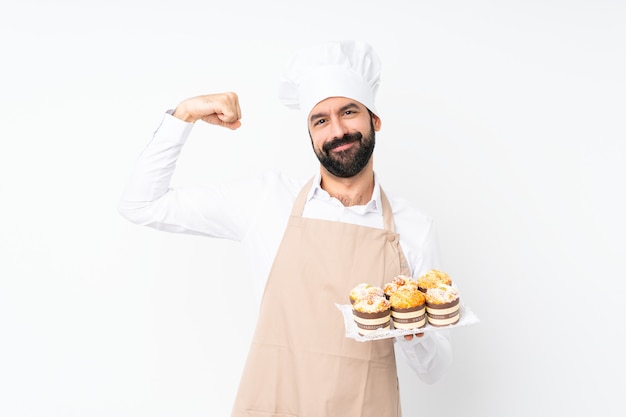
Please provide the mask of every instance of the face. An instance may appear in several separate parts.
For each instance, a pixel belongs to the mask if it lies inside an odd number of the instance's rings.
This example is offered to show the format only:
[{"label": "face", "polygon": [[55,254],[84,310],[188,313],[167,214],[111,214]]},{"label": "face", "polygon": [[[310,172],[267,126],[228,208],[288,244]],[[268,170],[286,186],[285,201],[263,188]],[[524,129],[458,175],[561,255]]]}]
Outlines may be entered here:
[{"label": "face", "polygon": [[344,97],[331,97],[317,104],[310,113],[308,124],[313,149],[321,164],[330,174],[342,178],[353,177],[359,173],[368,165],[375,146],[375,132],[380,129],[380,119],[375,115],[369,112],[367,108],[358,102]]}]

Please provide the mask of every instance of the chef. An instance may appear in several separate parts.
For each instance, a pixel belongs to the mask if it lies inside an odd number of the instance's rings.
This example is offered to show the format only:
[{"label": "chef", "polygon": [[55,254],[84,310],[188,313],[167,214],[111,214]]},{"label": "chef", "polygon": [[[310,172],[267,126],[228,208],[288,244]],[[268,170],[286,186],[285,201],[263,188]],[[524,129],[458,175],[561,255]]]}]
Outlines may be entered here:
[{"label": "chef", "polygon": [[[279,80],[278,96],[286,106],[293,108],[306,125],[312,148],[319,161],[319,170],[303,180],[293,179],[276,170],[249,180],[211,184],[200,188],[174,188],[169,185],[179,155],[195,123],[199,121],[231,129],[241,128],[241,112],[238,96],[233,92],[202,95],[183,100],[176,108],[165,113],[161,124],[136,162],[119,205],[119,212],[132,222],[168,231],[240,241],[250,265],[249,274],[259,302],[258,319],[231,416],[366,417],[401,416],[396,357],[401,356],[398,366],[408,364],[425,383],[435,383],[447,370],[451,361],[450,334],[445,330],[366,342],[346,338],[343,320],[334,303],[345,303],[351,288],[364,281],[381,287],[399,273],[415,277],[440,266],[433,220],[402,199],[386,194],[373,167],[373,157],[376,135],[383,123],[374,102],[380,79],[381,60],[369,44],[358,41],[326,42],[299,50],[289,59]],[[220,153],[217,140],[214,152]]]}]

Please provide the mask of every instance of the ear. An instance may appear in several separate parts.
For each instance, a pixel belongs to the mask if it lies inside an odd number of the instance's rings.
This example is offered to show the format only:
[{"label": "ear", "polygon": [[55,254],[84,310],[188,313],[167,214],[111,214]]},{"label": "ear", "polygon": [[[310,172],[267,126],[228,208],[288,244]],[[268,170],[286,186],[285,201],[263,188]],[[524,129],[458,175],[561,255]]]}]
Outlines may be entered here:
[{"label": "ear", "polygon": [[381,128],[382,122],[381,120],[376,114],[372,113],[371,115],[372,119],[372,123],[374,127],[374,129],[377,133]]}]

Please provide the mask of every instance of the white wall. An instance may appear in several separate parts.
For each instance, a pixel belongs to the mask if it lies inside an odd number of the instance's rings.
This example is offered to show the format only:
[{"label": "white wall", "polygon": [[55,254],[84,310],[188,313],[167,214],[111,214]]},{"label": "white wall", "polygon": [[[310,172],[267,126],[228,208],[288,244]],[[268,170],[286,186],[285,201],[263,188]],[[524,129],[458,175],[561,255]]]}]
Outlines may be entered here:
[{"label": "white wall", "polygon": [[[438,385],[426,386],[406,370],[400,371],[405,414],[436,416],[623,416],[624,375],[622,305],[625,294],[626,263],[624,183],[626,179],[626,90],[625,5],[618,1],[311,1],[106,1],[95,5],[61,0],[56,2],[26,1],[0,5],[0,198],[0,415],[9,417],[96,416],[189,416],[228,415],[253,327],[221,298],[233,279],[243,279],[237,244],[159,232],[130,224],[115,212],[128,170],[160,121],[162,113],[190,95],[231,90],[240,93],[245,125],[235,133],[197,125],[180,161],[174,183],[192,185],[281,165],[293,175],[308,175],[316,164],[298,117],[278,104],[274,83],[285,59],[295,48],[318,40],[360,38],[372,43],[383,59],[383,79],[378,100],[384,123],[377,146],[376,167],[389,191],[404,194],[437,219],[446,268],[460,285],[465,299],[482,323],[453,331],[455,358],[451,371]],[[242,299],[253,299],[244,287]]]}]

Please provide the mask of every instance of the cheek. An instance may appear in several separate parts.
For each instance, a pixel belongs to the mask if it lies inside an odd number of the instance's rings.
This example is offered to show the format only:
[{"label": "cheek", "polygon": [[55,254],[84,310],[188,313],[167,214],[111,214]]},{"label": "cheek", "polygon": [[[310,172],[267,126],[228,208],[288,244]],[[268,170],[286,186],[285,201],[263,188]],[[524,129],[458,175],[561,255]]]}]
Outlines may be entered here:
[{"label": "cheek", "polygon": [[311,135],[311,142],[314,149],[321,149],[322,146],[324,142],[322,138],[319,137],[319,134],[317,138],[316,135]]}]

